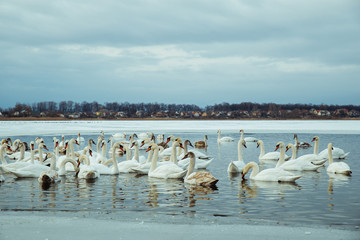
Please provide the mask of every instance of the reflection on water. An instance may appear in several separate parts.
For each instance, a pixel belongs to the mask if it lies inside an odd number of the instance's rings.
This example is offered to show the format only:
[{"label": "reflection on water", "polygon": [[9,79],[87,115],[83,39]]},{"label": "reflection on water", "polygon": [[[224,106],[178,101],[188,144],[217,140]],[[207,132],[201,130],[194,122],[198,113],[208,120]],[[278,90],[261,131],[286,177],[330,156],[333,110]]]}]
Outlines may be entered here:
[{"label": "reflection on water", "polygon": [[[136,174],[104,175],[92,181],[75,178],[73,173],[60,177],[60,181],[55,184],[47,185],[40,185],[36,179],[17,179],[6,173],[6,181],[0,185],[0,210],[5,211],[44,211],[67,212],[96,212],[112,214],[116,215],[126,210],[139,217],[168,215],[177,216],[189,217],[203,219],[210,219],[215,217],[220,221],[225,221],[226,217],[236,218],[238,221],[256,219],[287,223],[318,224],[331,225],[329,224],[360,225],[360,215],[353,209],[360,209],[360,192],[353,189],[358,189],[360,181],[358,173],[360,169],[359,157],[360,151],[353,143],[360,141],[360,135],[320,135],[323,149],[330,140],[351,153],[345,161],[350,165],[353,171],[353,177],[327,174],[325,167],[313,172],[301,172],[302,177],[295,184],[267,182],[259,182],[247,179],[243,180],[239,174],[227,174],[227,166],[232,161],[237,160],[237,141],[217,145],[217,133],[206,133],[208,137],[208,147],[205,154],[215,158],[207,170],[220,180],[215,188],[209,188],[189,186],[181,180],[172,179],[164,180]],[[263,140],[266,145],[265,149],[273,150],[278,141],[293,142],[293,134],[253,134],[257,138]],[[244,162],[258,161],[259,151],[254,143],[249,143],[243,151]],[[199,134],[189,133],[183,133],[181,137],[192,141],[199,138]],[[275,166],[275,161],[260,162],[260,168],[264,169]],[[52,136],[43,136],[47,145],[51,146]],[[300,154],[312,153],[313,149],[301,150]],[[302,139],[311,139],[314,134],[304,135]],[[228,135],[238,140],[239,134]],[[25,140],[34,138],[34,136],[24,136]],[[96,138],[96,136],[83,136],[87,138]],[[145,150],[139,153],[146,156]],[[206,149],[197,149],[204,152]]]}]

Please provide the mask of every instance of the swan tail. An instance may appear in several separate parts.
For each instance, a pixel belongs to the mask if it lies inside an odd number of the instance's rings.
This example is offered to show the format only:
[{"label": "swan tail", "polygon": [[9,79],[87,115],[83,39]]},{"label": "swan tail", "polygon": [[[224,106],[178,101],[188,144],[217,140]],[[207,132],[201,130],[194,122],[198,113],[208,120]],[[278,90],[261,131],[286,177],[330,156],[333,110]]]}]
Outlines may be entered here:
[{"label": "swan tail", "polygon": [[237,166],[233,163],[235,162],[231,162],[228,167],[228,172],[233,173],[239,172]]},{"label": "swan tail", "polygon": [[278,181],[281,182],[293,182],[302,177],[301,175],[297,176],[283,176],[279,177]]},{"label": "swan tail", "polygon": [[348,152],[346,153],[342,155],[341,155],[339,159],[345,159],[346,157],[347,156],[348,156],[350,152]]},{"label": "swan tail", "polygon": [[327,160],[328,159],[325,159],[321,160],[316,160],[310,162],[314,165],[323,165]]}]

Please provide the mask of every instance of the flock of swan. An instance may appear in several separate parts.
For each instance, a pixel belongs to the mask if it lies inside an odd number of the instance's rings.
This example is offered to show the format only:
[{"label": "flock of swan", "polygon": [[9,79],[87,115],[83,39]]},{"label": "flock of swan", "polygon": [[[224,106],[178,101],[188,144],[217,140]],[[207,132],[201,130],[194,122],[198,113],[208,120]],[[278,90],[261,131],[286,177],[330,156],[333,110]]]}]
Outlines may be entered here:
[{"label": "flock of swan", "polygon": [[[9,138],[1,140],[0,153],[1,162],[0,169],[0,182],[5,180],[4,173],[11,174],[18,178],[37,178],[40,184],[48,186],[59,181],[59,176],[72,174],[81,179],[95,179],[103,175],[112,175],[126,173],[132,173],[147,175],[151,178],[170,179],[183,179],[185,184],[207,187],[215,187],[219,180],[206,169],[215,160],[198,149],[206,148],[208,138],[205,134],[204,140],[198,141],[194,143],[195,148],[189,149],[189,146],[193,147],[192,142],[171,135],[166,138],[163,134],[156,137],[151,133],[133,134],[127,137],[125,133],[114,134],[106,140],[103,132],[98,136],[97,143],[92,139],[87,140],[87,145],[84,138],[79,133],[77,138],[66,139],[63,135],[61,139],[53,138],[53,151],[49,151],[43,139],[38,137],[29,143],[24,142],[19,139],[13,141]],[[249,178],[256,181],[285,182],[293,182],[302,177],[301,171],[316,171],[328,162],[326,171],[332,174],[351,175],[351,168],[343,161],[334,162],[333,159],[340,159],[344,160],[349,153],[345,153],[342,149],[333,147],[331,141],[326,149],[319,153],[319,137],[315,136],[312,140],[314,144],[314,153],[297,157],[297,148],[309,148],[312,144],[299,142],[294,134],[295,144],[290,143],[286,145],[281,141],[277,143],[273,152],[265,152],[263,141],[252,137],[244,137],[244,130],[240,130],[241,135],[237,145],[238,159],[229,163],[227,170],[229,174],[234,173],[239,173],[243,179],[251,171]],[[256,142],[260,150],[259,161],[275,161],[277,166],[260,171],[258,163],[253,161],[245,163],[242,154],[247,142]],[[223,144],[236,141],[231,137],[222,137],[219,129],[217,143]],[[82,150],[75,151],[74,145],[79,145],[81,142],[86,146]],[[286,152],[291,149],[293,156],[287,156]]]}]

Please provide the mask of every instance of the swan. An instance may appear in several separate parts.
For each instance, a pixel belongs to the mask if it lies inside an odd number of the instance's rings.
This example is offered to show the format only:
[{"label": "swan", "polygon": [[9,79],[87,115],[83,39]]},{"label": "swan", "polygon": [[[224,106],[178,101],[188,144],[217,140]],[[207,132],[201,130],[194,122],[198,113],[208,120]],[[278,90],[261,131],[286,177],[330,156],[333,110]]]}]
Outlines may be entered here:
[{"label": "swan", "polygon": [[56,170],[55,171],[56,161],[56,157],[54,153],[49,153],[49,155],[51,158],[51,162],[50,167],[49,169],[42,172],[39,177],[38,180],[39,183],[49,184],[54,183],[59,180],[58,177],[59,176]]},{"label": "swan", "polygon": [[226,136],[228,137],[222,137],[221,139],[221,131],[220,129],[216,132],[218,132],[218,140],[217,138],[218,143],[227,142],[233,142],[235,141],[234,138],[230,137]]},{"label": "swan", "polygon": [[195,168],[198,169],[206,169],[211,163],[214,159],[215,158],[211,158],[208,156],[199,151],[195,150],[195,149],[188,151],[188,145],[192,146],[190,140],[185,140],[183,145],[184,149],[184,153],[182,153],[179,157],[181,160],[177,163],[180,167],[185,168],[187,167],[190,162],[190,158],[185,155],[189,152],[190,152],[194,153],[196,161],[195,162]]},{"label": "swan", "polygon": [[[258,140],[257,143],[257,149],[260,145],[260,153],[259,158],[260,162],[262,160],[279,160],[280,157],[280,153],[278,152],[271,152],[265,153],[265,151],[264,144],[262,140]],[[287,160],[291,157],[285,154],[285,160]]]},{"label": "swan", "polygon": [[59,144],[59,147],[65,147],[65,137],[66,136],[62,135],[61,140]]},{"label": "swan", "polygon": [[30,164],[24,167],[11,170],[8,171],[16,176],[16,177],[21,178],[34,178],[34,177],[38,178],[41,174],[42,172],[50,169],[50,167],[49,167],[37,162],[33,163],[35,164]]},{"label": "swan", "polygon": [[217,179],[209,172],[202,171],[194,172],[195,164],[195,154],[191,152],[189,152],[183,157],[190,158],[190,162],[188,168],[186,176],[184,178],[184,182],[191,185],[197,185],[205,187],[215,187],[216,183],[220,180]]},{"label": "swan", "polygon": [[310,143],[304,142],[298,142],[298,138],[297,134],[294,134],[294,137],[295,141],[294,145],[297,149],[300,148],[306,149],[312,147]]},{"label": "swan", "polygon": [[333,162],[333,143],[330,142],[328,145],[328,149],[329,165],[327,168],[327,172],[329,173],[338,174],[351,175],[352,171],[350,169],[349,165],[344,162]]},{"label": "swan", "polygon": [[[90,165],[90,161],[87,155],[82,154],[79,158],[78,163],[79,170],[76,172],[76,176],[81,179],[95,179],[100,177],[100,173],[99,172],[95,167]],[[81,165],[80,164],[81,162],[85,162],[85,164]]]},{"label": "swan", "polygon": [[285,162],[285,144],[282,142],[278,142],[276,146],[275,151],[280,148],[280,157],[275,168],[279,168],[290,171],[315,171],[319,168],[323,166],[322,164],[320,165],[316,165],[309,161],[305,159],[300,160],[296,159],[289,160]]},{"label": "swan", "polygon": [[230,173],[236,173],[241,172],[245,164],[243,160],[242,153],[242,148],[245,147],[246,149],[246,144],[244,139],[240,139],[238,142],[238,159],[239,160],[230,162],[230,163],[227,170],[229,174]]},{"label": "swan", "polygon": [[327,159],[319,157],[318,155],[314,154],[306,154],[301,156],[297,158],[296,157],[296,149],[294,145],[290,143],[288,145],[287,143],[286,150],[285,149],[286,153],[291,147],[292,151],[292,155],[291,160],[296,160],[307,161],[311,162],[311,163],[316,165],[320,165],[324,164],[327,160]]},{"label": "swan", "polygon": [[248,172],[251,168],[253,169],[250,175],[250,179],[253,180],[259,181],[286,182],[294,182],[301,177],[303,176],[299,175],[295,175],[292,173],[284,170],[280,168],[270,168],[263,170],[259,173],[259,167],[257,163],[253,162],[248,162],[250,163],[246,164],[241,173],[241,175],[242,179],[246,179],[244,177]]},{"label": "swan", "polygon": [[76,140],[80,143],[80,142],[84,142],[85,141],[84,137],[80,136],[80,132],[78,132],[78,136]]},{"label": "swan", "polygon": [[125,140],[126,139],[126,135],[128,135],[124,132],[122,133],[116,133],[112,135],[113,138],[117,140]]},{"label": "swan", "polygon": [[[177,163],[172,162],[158,166],[157,165],[157,161],[158,160],[153,157],[150,169],[149,168],[148,176],[150,177],[166,179],[172,178],[177,179],[182,179],[185,175],[187,171],[188,170],[184,170],[176,164]],[[173,144],[173,149],[175,149],[178,144],[181,148],[182,147],[181,143],[179,143],[175,141]],[[158,148],[156,144],[152,144],[154,145],[148,147],[154,147],[154,151],[159,151],[158,150]],[[155,156],[155,152],[154,153]]]},{"label": "swan", "polygon": [[208,138],[206,134],[204,137],[204,141],[198,141],[194,143],[194,146],[197,148],[206,148],[208,146],[207,142]]},{"label": "swan", "polygon": [[[138,158],[138,151],[136,156],[130,160],[126,160],[119,163],[118,164],[118,168],[120,173],[133,173],[136,172],[132,169],[137,167],[141,164],[140,163],[137,158]],[[136,141],[133,142],[134,146],[135,145],[139,143]],[[123,147],[121,144],[121,148],[123,151]],[[130,151],[125,151],[128,152]]]},{"label": "swan", "polygon": [[0,169],[0,183],[5,181],[5,177],[3,175],[1,168]]},{"label": "swan", "polygon": [[[345,159],[346,157],[350,152],[345,153],[343,149],[335,147],[333,147],[332,150],[332,155],[333,159]],[[323,158],[329,159],[328,149],[325,149],[319,153],[319,156]]]},{"label": "swan", "polygon": [[259,140],[254,137],[245,137],[244,139],[244,130],[242,129],[240,129],[241,137],[240,138],[245,140],[245,142],[256,142]]}]

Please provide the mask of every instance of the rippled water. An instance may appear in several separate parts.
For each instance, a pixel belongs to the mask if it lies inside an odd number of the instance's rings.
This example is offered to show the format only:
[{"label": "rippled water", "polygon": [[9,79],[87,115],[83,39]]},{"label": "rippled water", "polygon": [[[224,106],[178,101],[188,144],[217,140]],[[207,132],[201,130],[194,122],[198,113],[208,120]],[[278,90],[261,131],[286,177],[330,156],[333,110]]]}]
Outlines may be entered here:
[{"label": "rippled water", "polygon": [[[326,148],[328,142],[332,141],[336,147],[343,148],[346,152],[350,152],[345,162],[349,164],[353,172],[353,177],[344,177],[330,178],[323,167],[319,172],[302,172],[303,177],[298,180],[296,184],[287,184],[256,182],[248,180],[242,181],[241,176],[228,176],[227,169],[229,162],[237,159],[237,142],[217,145],[217,133],[211,130],[200,133],[188,131],[178,132],[174,135],[193,141],[202,140],[205,134],[209,136],[207,154],[215,158],[208,170],[219,179],[217,189],[189,188],[180,180],[166,180],[150,178],[133,174],[121,174],[117,176],[102,175],[99,179],[91,182],[77,179],[71,173],[62,178],[60,182],[45,190],[40,187],[36,179],[17,179],[10,175],[6,175],[6,181],[0,185],[0,211],[35,211],[103,213],[119,218],[130,215],[140,219],[152,219],[156,218],[161,222],[161,216],[174,216],[185,222],[190,218],[201,222],[215,219],[219,222],[225,222],[261,221],[284,224],[323,225],[339,225],[346,227],[360,225],[360,194],[359,190],[360,182],[360,161],[359,134],[298,134],[300,141],[310,142],[314,135],[318,135],[320,139],[320,151]],[[273,151],[278,141],[293,142],[293,133],[255,133],[244,136],[252,136],[264,141],[266,152]],[[254,161],[258,162],[259,149],[256,148],[256,143],[247,143],[247,148],[243,153],[245,162]],[[51,150],[53,136],[60,138],[60,135],[44,135],[45,142]],[[239,132],[226,132],[225,135],[239,139]],[[17,136],[24,141],[32,140],[37,136]],[[91,135],[81,134],[86,140],[92,138],[96,139],[97,135]],[[306,150],[300,150],[299,155],[313,152],[313,148]],[[274,166],[275,163],[267,163],[263,168]],[[67,138],[77,136],[68,134]],[[147,153],[140,151],[143,156]]]}]

